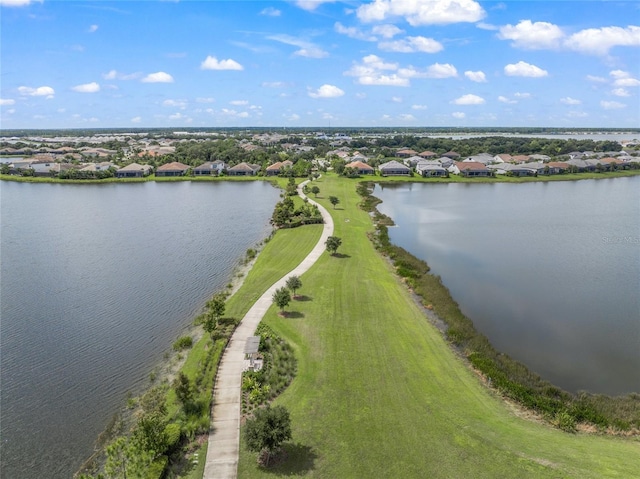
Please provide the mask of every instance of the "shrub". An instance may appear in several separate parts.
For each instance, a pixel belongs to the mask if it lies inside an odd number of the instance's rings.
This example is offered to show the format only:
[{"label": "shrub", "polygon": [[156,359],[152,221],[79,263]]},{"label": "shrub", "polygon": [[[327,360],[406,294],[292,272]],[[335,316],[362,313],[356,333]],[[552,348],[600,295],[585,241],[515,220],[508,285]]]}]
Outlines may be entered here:
[{"label": "shrub", "polygon": [[172,346],[174,351],[180,351],[186,349],[191,348],[193,344],[193,340],[192,337],[188,336],[182,336],[175,341]]}]

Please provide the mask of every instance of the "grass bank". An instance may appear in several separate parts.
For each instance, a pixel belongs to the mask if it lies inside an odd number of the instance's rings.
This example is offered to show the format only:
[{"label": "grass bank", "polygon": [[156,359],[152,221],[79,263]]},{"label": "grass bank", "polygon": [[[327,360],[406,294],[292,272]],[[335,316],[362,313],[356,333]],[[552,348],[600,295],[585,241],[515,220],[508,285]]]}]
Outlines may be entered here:
[{"label": "grass bank", "polygon": [[[241,478],[273,477],[278,475],[326,478],[345,477],[475,477],[578,477],[582,478],[635,477],[640,469],[640,444],[638,440],[582,434],[569,434],[525,417],[484,386],[476,373],[452,349],[439,330],[426,319],[423,311],[397,276],[391,264],[377,252],[366,234],[374,232],[369,214],[361,210],[353,181],[328,175],[317,181],[324,198],[319,198],[335,219],[335,235],[343,239],[338,258],[326,254],[302,277],[303,288],[298,292],[309,300],[295,302],[288,308],[298,313],[284,319],[272,307],[264,318],[267,324],[294,347],[299,366],[295,380],[276,401],[291,410],[293,440],[286,448],[288,460],[269,472],[258,468],[255,455],[245,450],[243,441],[238,473]],[[341,200],[335,210],[326,199],[332,194]]]}]

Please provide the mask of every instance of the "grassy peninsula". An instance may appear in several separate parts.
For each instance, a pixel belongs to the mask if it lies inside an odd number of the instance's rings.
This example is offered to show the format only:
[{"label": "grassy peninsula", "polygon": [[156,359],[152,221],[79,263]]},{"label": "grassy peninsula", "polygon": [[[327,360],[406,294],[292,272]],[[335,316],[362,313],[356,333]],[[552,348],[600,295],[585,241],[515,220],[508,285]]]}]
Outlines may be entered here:
[{"label": "grassy peninsula", "polygon": [[[609,437],[593,434],[568,434],[531,418],[484,386],[476,373],[456,354],[398,278],[389,262],[377,252],[366,234],[374,231],[370,215],[359,208],[354,182],[329,175],[317,181],[321,191],[318,198],[335,217],[335,234],[343,239],[339,257],[324,255],[304,277],[302,293],[311,300],[291,305],[299,314],[285,319],[272,307],[263,320],[295,348],[299,372],[291,385],[276,401],[291,410],[294,440],[286,447],[288,459],[268,472],[257,467],[254,454],[242,449],[238,477],[249,478],[278,475],[320,477],[551,477],[634,477],[640,469],[640,441],[636,438]],[[341,198],[336,210],[328,202],[329,195]]]}]

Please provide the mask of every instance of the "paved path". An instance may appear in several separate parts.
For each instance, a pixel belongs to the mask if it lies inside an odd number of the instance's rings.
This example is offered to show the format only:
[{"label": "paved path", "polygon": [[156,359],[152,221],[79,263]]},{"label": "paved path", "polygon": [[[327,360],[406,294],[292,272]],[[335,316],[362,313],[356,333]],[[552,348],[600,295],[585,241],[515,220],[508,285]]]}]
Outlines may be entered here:
[{"label": "paved path", "polygon": [[[334,224],[328,210],[309,198],[310,203],[318,205],[324,220],[324,228],[321,236],[315,247],[299,265],[270,287],[249,310],[236,329],[222,357],[218,370],[213,394],[212,417],[203,479],[236,479],[239,451],[241,396],[241,383],[244,364],[244,348],[247,338],[253,335],[262,318],[273,302],[272,297],[276,289],[285,286],[286,280],[291,275],[301,275],[309,269],[326,249],[325,244],[326,239],[333,234]],[[299,195],[305,197],[301,187],[308,182],[304,181],[298,188]]]}]

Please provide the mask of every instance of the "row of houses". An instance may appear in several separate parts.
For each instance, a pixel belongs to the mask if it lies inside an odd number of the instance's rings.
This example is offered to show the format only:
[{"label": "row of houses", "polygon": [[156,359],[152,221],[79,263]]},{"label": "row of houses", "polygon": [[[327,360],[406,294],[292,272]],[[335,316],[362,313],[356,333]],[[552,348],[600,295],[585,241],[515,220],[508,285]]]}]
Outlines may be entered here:
[{"label": "row of houses", "polygon": [[[443,177],[453,174],[469,177],[484,177],[495,176],[496,174],[516,176],[530,176],[560,174],[567,172],[582,172],[611,171],[618,168],[626,168],[629,162],[618,158],[611,158],[598,160],[569,160],[565,162],[531,162],[520,164],[503,163],[487,165],[473,161],[452,161],[448,158],[445,163],[438,160],[421,160],[415,164],[415,172],[422,177]],[[394,159],[378,166],[378,170],[381,176],[411,176],[413,169],[409,166]],[[375,174],[375,169],[367,164],[359,161],[350,163],[346,167],[355,169],[360,175]]]}]

